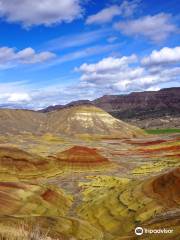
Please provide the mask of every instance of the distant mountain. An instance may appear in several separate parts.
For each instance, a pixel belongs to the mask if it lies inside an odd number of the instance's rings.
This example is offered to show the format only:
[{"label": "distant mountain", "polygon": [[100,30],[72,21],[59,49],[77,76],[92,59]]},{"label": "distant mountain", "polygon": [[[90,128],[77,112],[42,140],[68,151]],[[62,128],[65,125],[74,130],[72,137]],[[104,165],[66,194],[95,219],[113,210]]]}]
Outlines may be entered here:
[{"label": "distant mountain", "polygon": [[0,112],[0,126],[1,124],[0,133],[9,133],[17,133],[28,132],[36,134],[46,134],[44,133],[61,134],[71,137],[87,136],[102,137],[116,137],[121,138],[136,137],[144,135],[144,131],[139,128],[126,123],[115,118],[103,110],[92,105],[83,105],[79,106],[75,106],[66,108],[56,111],[45,113],[23,110],[15,110],[1,109]]},{"label": "distant mountain", "polygon": [[151,117],[159,117],[164,116],[168,114],[173,116],[180,115],[180,88],[171,88],[167,89],[163,89],[159,91],[135,92],[128,95],[108,95],[93,101],[93,104],[105,110],[115,116],[122,119],[127,119],[136,117],[137,118],[143,119]]},{"label": "distant mountain", "polygon": [[126,95],[106,95],[93,101],[86,100],[73,102],[63,106],[61,105],[52,107],[52,106],[42,110],[42,112],[46,112],[53,111],[64,108],[86,104],[90,105],[91,104],[96,106],[104,110],[109,113],[113,116],[119,119],[130,122],[141,127],[148,128],[178,127],[180,127],[180,87],[174,88],[169,88],[158,91],[134,92],[130,94]]},{"label": "distant mountain", "polygon": [[103,109],[108,112],[115,117],[136,125],[142,128],[180,128],[180,88],[170,88],[168,89],[163,89],[159,91],[142,92],[136,93],[132,93],[128,95],[117,96],[105,96],[101,98],[95,100],[93,103],[97,106]]},{"label": "distant mountain", "polygon": [[69,103],[65,105],[60,105],[50,106],[46,108],[39,111],[40,112],[45,113],[54,111],[62,109],[76,106],[87,105],[93,105],[93,103],[91,101],[87,100],[80,100],[78,101],[74,101]]}]

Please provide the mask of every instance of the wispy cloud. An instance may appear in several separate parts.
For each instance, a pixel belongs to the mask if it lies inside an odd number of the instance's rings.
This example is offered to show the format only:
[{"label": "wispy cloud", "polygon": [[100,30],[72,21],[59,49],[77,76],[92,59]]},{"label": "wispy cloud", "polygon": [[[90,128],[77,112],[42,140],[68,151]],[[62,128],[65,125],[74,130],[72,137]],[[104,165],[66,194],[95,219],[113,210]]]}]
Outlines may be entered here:
[{"label": "wispy cloud", "polygon": [[139,0],[135,0],[129,1],[125,0],[119,5],[113,5],[109,7],[103,9],[99,12],[95,14],[88,17],[86,21],[86,24],[90,25],[91,24],[102,24],[110,22],[114,19],[113,18],[117,16],[128,17],[133,15],[135,11],[138,7],[141,1]]},{"label": "wispy cloud", "polygon": [[110,33],[110,29],[106,28],[107,29],[103,29],[92,31],[75,34],[70,35],[53,39],[44,44],[43,47],[51,51],[57,50],[61,50],[67,48],[71,48],[85,46],[95,42],[101,39],[102,39]]},{"label": "wispy cloud", "polygon": [[109,54],[113,51],[118,50],[116,49],[120,48],[121,44],[109,44],[105,45],[95,45],[91,47],[89,47],[72,52],[66,54],[62,56],[56,58],[55,60],[37,67],[38,69],[42,69],[52,67],[58,65],[60,65],[67,62],[71,62],[77,60],[82,59],[93,56],[97,56],[97,55],[105,53],[109,53]]},{"label": "wispy cloud", "polygon": [[117,30],[126,35],[135,37],[138,36],[142,36],[154,42],[161,42],[167,39],[169,36],[177,31],[177,27],[176,26],[173,22],[172,20],[172,16],[169,14],[163,13],[161,13],[156,15],[150,16],[152,15],[145,16],[140,18],[127,21],[122,21],[114,25]]}]

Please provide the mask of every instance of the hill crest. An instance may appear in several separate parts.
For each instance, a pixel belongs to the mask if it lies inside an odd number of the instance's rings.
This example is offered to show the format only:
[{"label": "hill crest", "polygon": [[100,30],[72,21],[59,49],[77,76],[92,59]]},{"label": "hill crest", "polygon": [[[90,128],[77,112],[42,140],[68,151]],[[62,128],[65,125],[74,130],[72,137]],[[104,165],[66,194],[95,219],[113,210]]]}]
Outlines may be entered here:
[{"label": "hill crest", "polygon": [[0,124],[4,127],[0,129],[0,133],[17,133],[28,132],[36,134],[46,134],[44,133],[62,134],[68,136],[75,136],[77,137],[82,135],[99,136],[116,136],[124,138],[125,137],[136,137],[145,133],[142,130],[136,127],[130,125],[113,117],[107,113],[103,110],[94,106],[88,105],[83,105],[64,109],[57,111],[46,113],[35,112],[29,111],[29,112],[22,110],[0,110]]}]

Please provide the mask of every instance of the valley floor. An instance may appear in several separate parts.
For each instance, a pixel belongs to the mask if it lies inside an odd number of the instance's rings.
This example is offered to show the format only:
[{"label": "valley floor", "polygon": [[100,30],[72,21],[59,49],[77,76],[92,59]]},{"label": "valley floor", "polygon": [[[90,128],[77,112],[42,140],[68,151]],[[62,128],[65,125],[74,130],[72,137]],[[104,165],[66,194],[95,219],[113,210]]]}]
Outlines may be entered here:
[{"label": "valley floor", "polygon": [[[90,138],[86,136],[76,139],[48,134],[38,136],[26,133],[19,135],[0,135],[0,239],[12,239],[22,240],[31,239],[54,240],[133,240],[138,239],[149,240],[154,239],[179,240],[180,232],[180,194],[179,190],[180,184],[180,133],[155,135],[150,134],[144,137],[134,139],[102,138]],[[149,229],[170,229],[174,231],[170,234],[145,234],[140,237],[135,236],[134,230],[137,226]]]}]

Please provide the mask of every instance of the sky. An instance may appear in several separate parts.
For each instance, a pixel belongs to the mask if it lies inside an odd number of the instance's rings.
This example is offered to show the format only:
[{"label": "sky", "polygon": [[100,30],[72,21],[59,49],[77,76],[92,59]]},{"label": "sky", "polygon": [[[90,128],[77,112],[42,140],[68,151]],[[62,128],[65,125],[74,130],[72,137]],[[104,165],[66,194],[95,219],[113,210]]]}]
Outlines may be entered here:
[{"label": "sky", "polygon": [[77,100],[87,99],[92,100],[104,95],[121,94],[126,94],[137,91],[156,91],[163,88],[174,87],[180,87],[180,0],[101,0],[40,0],[0,0],[0,108],[15,108],[40,109],[51,105],[64,104]]}]

